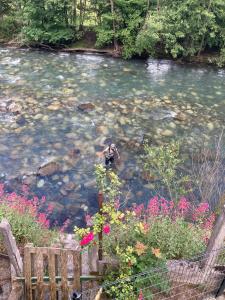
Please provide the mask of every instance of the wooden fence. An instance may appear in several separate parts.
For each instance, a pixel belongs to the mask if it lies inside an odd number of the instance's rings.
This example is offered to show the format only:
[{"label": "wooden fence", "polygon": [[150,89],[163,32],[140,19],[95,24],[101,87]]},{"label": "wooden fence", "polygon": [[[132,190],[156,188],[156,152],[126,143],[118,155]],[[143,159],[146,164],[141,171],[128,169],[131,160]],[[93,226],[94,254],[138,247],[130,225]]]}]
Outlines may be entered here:
[{"label": "wooden fence", "polygon": [[81,255],[79,251],[53,248],[39,248],[27,245],[24,251],[24,266],[25,288],[26,300],[42,300],[46,299],[57,300],[57,299],[68,300],[73,290],[80,291],[81,289],[80,281],[81,271]]}]

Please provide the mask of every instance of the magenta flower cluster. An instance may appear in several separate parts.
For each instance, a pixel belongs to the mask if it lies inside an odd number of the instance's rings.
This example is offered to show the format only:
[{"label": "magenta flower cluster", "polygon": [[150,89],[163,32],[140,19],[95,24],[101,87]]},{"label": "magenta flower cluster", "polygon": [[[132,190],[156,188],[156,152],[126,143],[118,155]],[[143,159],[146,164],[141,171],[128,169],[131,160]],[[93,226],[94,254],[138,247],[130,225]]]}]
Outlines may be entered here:
[{"label": "magenta flower cluster", "polygon": [[[39,198],[35,196],[30,199],[28,199],[29,188],[25,185],[22,186],[22,195],[20,195],[16,193],[15,192],[11,193],[6,192],[4,188],[4,184],[0,183],[0,205],[2,204],[11,209],[22,215],[28,214],[33,217],[35,221],[36,221],[42,226],[45,228],[49,228],[49,221],[48,216],[52,213],[53,209],[53,205],[46,205],[46,198],[43,196],[40,200]],[[45,212],[41,212],[42,208],[45,207]]]}]

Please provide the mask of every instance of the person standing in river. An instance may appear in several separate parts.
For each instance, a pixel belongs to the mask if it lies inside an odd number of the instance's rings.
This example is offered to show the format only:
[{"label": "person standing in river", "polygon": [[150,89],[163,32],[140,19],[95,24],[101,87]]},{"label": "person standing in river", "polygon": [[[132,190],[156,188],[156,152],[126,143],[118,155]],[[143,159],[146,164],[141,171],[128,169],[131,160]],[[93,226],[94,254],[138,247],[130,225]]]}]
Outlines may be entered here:
[{"label": "person standing in river", "polygon": [[105,157],[105,165],[106,167],[110,167],[114,164],[115,158],[116,156],[118,160],[120,160],[120,156],[115,144],[111,143],[107,148],[103,150],[103,153]]}]

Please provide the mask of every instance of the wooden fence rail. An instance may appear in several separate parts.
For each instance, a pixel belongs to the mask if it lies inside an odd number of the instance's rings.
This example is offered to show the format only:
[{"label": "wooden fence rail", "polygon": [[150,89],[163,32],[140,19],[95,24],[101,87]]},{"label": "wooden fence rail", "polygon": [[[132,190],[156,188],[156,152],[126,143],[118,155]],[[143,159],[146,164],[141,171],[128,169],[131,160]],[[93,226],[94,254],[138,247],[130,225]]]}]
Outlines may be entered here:
[{"label": "wooden fence rail", "polygon": [[24,251],[24,268],[25,286],[26,300],[43,300],[47,297],[48,299],[55,300],[57,299],[68,300],[73,290],[80,291],[81,289],[80,279],[81,273],[81,255],[79,251],[65,249],[51,248],[39,248],[27,245]]}]

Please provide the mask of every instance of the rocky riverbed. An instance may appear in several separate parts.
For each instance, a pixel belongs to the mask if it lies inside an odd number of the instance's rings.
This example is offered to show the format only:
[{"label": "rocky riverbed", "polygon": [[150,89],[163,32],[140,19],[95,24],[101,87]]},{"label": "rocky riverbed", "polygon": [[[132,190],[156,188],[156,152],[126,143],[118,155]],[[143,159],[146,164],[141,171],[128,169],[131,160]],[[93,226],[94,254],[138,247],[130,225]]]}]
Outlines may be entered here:
[{"label": "rocky riverbed", "polygon": [[110,141],[116,142],[121,155],[121,163],[117,166],[119,174],[125,183],[123,188],[129,191],[126,200],[138,202],[147,200],[154,191],[154,184],[146,181],[143,177],[138,159],[141,152],[144,139],[148,139],[153,144],[160,144],[170,140],[180,138],[187,154],[190,149],[197,149],[202,141],[210,143],[213,138],[220,133],[224,123],[225,113],[224,104],[225,84],[224,86],[225,73],[212,68],[193,68],[175,65],[170,62],[155,62],[151,61],[147,64],[138,61],[128,62],[90,55],[71,55],[0,49],[0,165],[0,180],[6,182],[8,189],[18,189],[21,184],[27,184],[33,192],[39,195],[45,195],[55,208],[53,219],[61,223],[69,217],[75,223],[81,223],[85,212],[96,210],[96,186],[93,173],[94,164],[102,161],[98,155]]}]

